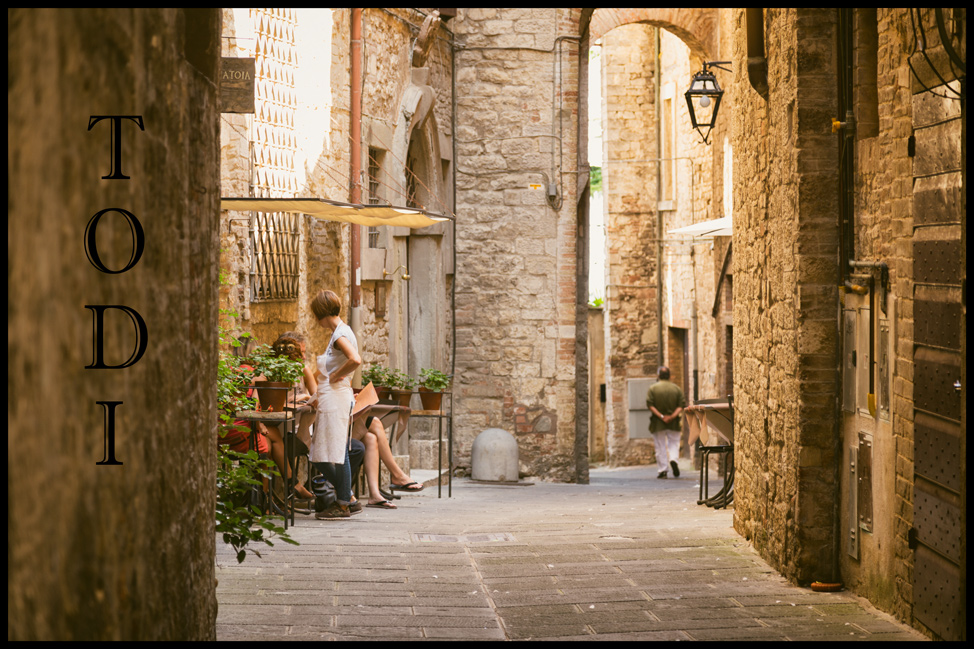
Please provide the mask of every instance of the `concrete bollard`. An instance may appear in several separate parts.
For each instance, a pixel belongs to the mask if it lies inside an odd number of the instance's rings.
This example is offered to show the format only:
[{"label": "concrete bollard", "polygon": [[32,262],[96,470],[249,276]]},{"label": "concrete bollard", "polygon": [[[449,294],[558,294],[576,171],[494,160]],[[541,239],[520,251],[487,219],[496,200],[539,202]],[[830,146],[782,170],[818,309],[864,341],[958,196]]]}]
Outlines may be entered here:
[{"label": "concrete bollard", "polygon": [[517,441],[511,434],[504,430],[496,428],[490,428],[479,434],[473,443],[471,453],[471,476],[473,480],[508,482],[517,482],[519,477],[518,450]]}]

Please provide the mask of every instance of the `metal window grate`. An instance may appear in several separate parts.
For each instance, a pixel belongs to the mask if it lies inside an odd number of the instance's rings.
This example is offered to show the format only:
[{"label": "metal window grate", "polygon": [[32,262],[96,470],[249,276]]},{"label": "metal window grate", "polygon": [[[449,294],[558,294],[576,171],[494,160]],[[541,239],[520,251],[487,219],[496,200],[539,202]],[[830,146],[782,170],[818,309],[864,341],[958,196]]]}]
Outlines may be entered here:
[{"label": "metal window grate", "polygon": [[[380,164],[379,159],[382,153],[379,149],[373,147],[369,147],[368,180],[368,204],[373,205],[380,204],[379,187]],[[379,228],[371,225],[368,229],[368,248],[379,248]]]},{"label": "metal window grate", "polygon": [[253,258],[251,274],[251,300],[256,301],[278,299],[295,299],[298,295],[298,247],[297,214],[281,212],[255,212],[252,231],[253,243]]}]

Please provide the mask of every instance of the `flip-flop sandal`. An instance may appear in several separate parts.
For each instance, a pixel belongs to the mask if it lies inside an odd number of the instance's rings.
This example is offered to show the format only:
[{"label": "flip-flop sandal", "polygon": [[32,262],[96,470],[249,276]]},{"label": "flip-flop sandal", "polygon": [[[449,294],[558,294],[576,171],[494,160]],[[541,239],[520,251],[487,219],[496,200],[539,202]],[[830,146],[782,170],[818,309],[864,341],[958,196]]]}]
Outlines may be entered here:
[{"label": "flip-flop sandal", "polygon": [[401,496],[395,494],[389,491],[379,488],[379,492],[382,497],[389,501],[401,499]]},{"label": "flip-flop sandal", "polygon": [[[390,484],[389,486],[390,490],[395,491],[415,492],[419,492],[425,489],[425,485],[421,485],[421,484],[414,481],[403,485]],[[414,486],[419,486],[420,488],[416,489],[410,488]]]},{"label": "flip-flop sandal", "polygon": [[397,507],[388,500],[384,500],[377,503],[369,503],[365,505],[367,507],[385,509],[397,509]]}]

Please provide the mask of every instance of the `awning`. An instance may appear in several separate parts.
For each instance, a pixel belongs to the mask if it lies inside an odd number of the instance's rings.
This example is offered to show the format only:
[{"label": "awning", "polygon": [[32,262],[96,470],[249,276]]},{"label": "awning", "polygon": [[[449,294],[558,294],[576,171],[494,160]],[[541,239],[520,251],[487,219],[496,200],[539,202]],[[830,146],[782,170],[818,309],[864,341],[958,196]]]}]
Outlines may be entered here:
[{"label": "awning", "polygon": [[366,226],[393,226],[413,228],[421,228],[454,219],[452,217],[415,208],[388,206],[352,204],[316,198],[232,198],[222,197],[221,202],[221,209],[231,211],[292,212],[308,214],[323,220],[353,223]]},{"label": "awning", "polygon": [[686,236],[697,238],[712,238],[718,236],[732,236],[732,221],[731,217],[722,217],[722,218],[706,221],[667,231],[667,234]]}]

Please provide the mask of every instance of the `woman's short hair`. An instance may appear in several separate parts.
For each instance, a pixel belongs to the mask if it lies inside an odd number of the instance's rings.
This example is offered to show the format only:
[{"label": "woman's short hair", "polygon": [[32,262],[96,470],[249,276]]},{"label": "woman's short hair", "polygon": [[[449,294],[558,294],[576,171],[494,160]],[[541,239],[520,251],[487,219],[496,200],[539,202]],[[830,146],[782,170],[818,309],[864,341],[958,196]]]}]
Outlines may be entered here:
[{"label": "woman's short hair", "polygon": [[332,316],[339,316],[341,309],[341,301],[337,294],[329,290],[321,290],[314,298],[311,303],[311,307],[316,319],[320,320],[325,317]]}]

